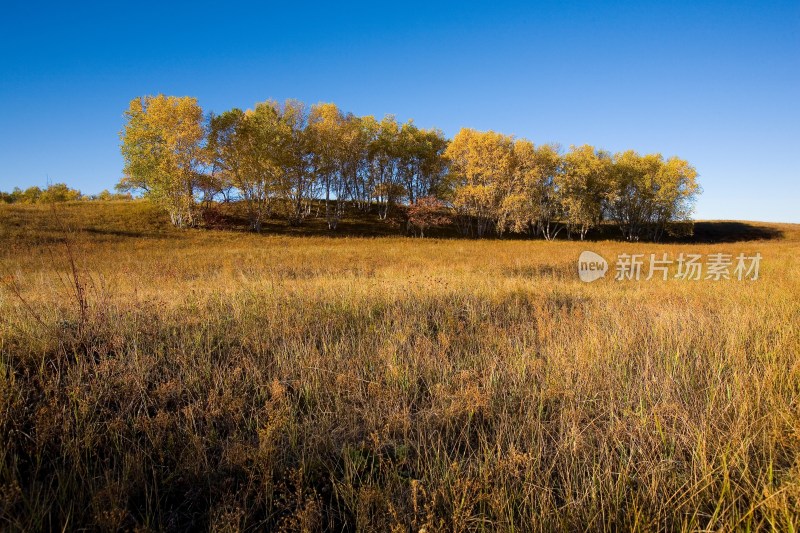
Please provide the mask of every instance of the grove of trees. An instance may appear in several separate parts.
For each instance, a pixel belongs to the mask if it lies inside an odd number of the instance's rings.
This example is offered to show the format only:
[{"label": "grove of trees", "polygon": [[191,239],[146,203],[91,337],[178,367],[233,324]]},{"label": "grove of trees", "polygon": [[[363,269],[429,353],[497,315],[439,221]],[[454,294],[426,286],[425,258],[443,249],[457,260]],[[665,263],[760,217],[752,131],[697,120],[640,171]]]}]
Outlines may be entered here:
[{"label": "grove of trees", "polygon": [[666,233],[686,231],[699,189],[696,170],[681,158],[627,151],[614,154],[586,145],[571,147],[565,154],[555,145],[534,145],[531,141],[491,131],[483,132],[463,127],[450,141],[440,130],[419,128],[411,121],[400,123],[390,114],[381,119],[344,112],[331,102],[309,106],[296,100],[262,102],[247,110],[233,109],[217,115],[205,115],[195,98],[158,95],[132,99],[120,139],[125,168],[118,190],[140,192],[163,207],[176,227],[195,225],[199,207],[217,201],[241,201],[245,208],[251,230],[260,232],[266,219],[283,216],[291,225],[301,225],[310,216],[324,216],[328,228],[335,231],[347,208],[373,214],[385,221],[397,212],[403,213],[408,228],[421,235],[431,227],[453,220],[463,235],[478,237],[518,232],[551,240],[564,233],[582,238],[601,223],[615,223],[626,240],[659,239]]},{"label": "grove of trees", "polygon": [[16,186],[11,192],[6,192],[0,191],[0,202],[12,204],[34,204],[68,202],[82,200],[127,200],[133,197],[129,194],[112,193],[107,190],[95,195],[83,195],[79,190],[70,188],[64,183],[53,183],[43,189],[37,186],[32,186],[23,190]]}]

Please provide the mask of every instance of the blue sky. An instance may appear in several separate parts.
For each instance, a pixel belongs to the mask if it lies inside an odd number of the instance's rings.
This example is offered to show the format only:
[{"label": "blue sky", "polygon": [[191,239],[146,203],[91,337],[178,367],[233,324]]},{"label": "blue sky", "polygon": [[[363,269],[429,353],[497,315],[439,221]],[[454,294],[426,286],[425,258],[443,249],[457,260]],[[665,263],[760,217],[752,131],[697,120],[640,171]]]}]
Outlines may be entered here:
[{"label": "blue sky", "polygon": [[540,143],[591,144],[613,151],[628,149],[682,156],[698,168],[704,192],[697,205],[696,218],[800,222],[800,1],[782,2],[482,2],[413,2],[237,4],[233,2],[57,4],[5,3],[0,21],[0,190],[63,181],[90,194],[114,186],[122,171],[118,136],[127,104],[134,96],[159,93],[196,96],[205,110],[218,112],[272,98],[297,98],[309,103],[331,101],[356,114],[394,115],[426,127],[437,126],[451,136],[464,126],[516,134]]}]

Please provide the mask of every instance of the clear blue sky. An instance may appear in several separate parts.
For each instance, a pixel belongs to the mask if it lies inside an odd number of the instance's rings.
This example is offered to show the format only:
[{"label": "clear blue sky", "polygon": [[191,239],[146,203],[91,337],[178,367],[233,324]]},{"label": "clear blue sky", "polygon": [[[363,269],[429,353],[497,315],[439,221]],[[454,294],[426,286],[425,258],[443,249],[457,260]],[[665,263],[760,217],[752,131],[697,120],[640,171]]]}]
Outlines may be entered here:
[{"label": "clear blue sky", "polygon": [[591,144],[614,151],[626,149],[683,156],[698,168],[704,192],[697,206],[696,217],[800,222],[800,2],[732,2],[480,2],[381,2],[317,5],[297,1],[246,5],[233,2],[151,3],[5,3],[0,18],[0,190],[64,181],[88,194],[113,187],[122,172],[118,133],[123,123],[122,113],[131,97],[159,93],[196,96],[206,112],[251,106],[258,101],[294,97],[310,103],[329,100],[356,114],[395,114],[401,121],[411,117],[421,126],[442,128],[450,137],[462,126],[512,133],[540,143]]}]

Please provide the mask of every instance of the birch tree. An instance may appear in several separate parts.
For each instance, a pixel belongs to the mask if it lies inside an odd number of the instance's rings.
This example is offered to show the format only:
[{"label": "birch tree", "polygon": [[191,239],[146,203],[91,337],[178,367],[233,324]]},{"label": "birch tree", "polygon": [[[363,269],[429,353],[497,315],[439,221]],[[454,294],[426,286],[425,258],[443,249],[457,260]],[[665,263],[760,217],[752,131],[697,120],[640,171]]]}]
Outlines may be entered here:
[{"label": "birch tree", "polygon": [[498,228],[501,205],[509,190],[508,183],[513,173],[513,137],[490,131],[482,132],[463,127],[455,136],[445,151],[450,166],[448,178],[451,200],[463,233],[481,237]]},{"label": "birch tree", "polygon": [[144,195],[164,208],[174,226],[181,227],[194,224],[194,189],[200,175],[206,154],[203,147],[205,133],[203,125],[203,113],[195,98],[158,95],[134,98],[125,113],[126,123],[121,133],[121,150],[125,163],[123,171],[123,177],[117,187],[120,191],[143,191]]},{"label": "birch tree", "polygon": [[582,241],[590,229],[600,223],[610,190],[611,155],[606,152],[598,150],[588,144],[578,147],[572,146],[563,158],[563,167],[556,180],[564,210],[564,215],[571,231],[576,231]]}]

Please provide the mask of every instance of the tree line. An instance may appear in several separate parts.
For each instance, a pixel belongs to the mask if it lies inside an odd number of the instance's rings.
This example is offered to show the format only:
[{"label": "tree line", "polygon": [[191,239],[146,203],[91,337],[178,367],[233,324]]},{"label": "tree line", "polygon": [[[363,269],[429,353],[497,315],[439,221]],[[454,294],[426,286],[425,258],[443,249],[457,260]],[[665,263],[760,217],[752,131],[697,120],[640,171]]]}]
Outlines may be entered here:
[{"label": "tree line", "polygon": [[572,147],[564,153],[555,145],[534,145],[531,141],[491,131],[483,132],[464,127],[450,140],[440,130],[420,128],[411,121],[400,123],[391,114],[381,119],[344,112],[331,102],[309,106],[296,100],[262,102],[247,110],[236,109],[206,116],[195,98],[158,95],[132,99],[121,135],[121,149],[125,164],[118,191],[137,191],[163,207],[176,227],[196,225],[201,207],[217,201],[240,201],[245,208],[251,230],[260,231],[265,220],[281,215],[292,225],[301,225],[310,215],[324,217],[328,228],[335,231],[347,208],[377,215],[383,221],[401,212],[408,226],[423,234],[426,229],[452,220],[463,235],[478,237],[518,232],[551,240],[563,232],[583,239],[591,229],[606,222],[617,224],[625,240],[659,239],[666,233],[686,231],[699,189],[696,169],[680,158],[626,151],[613,154],[588,145]]},{"label": "tree line", "polygon": [[37,186],[33,186],[23,189],[16,187],[10,192],[0,191],[0,202],[11,204],[32,204],[66,202],[82,200],[128,200],[132,199],[131,193],[113,193],[105,189],[96,195],[83,195],[80,190],[70,188],[64,183],[53,183],[43,189]]}]

